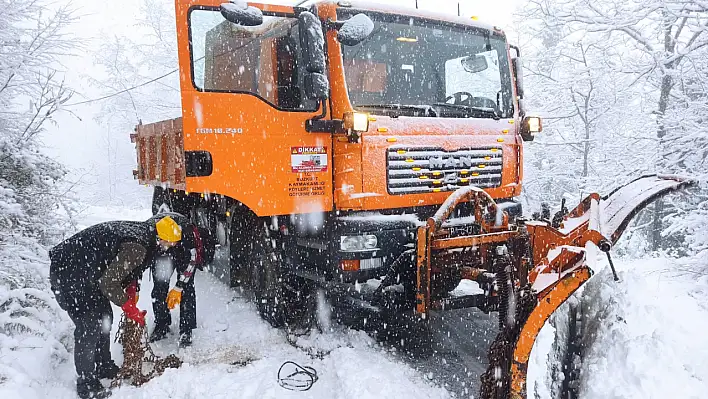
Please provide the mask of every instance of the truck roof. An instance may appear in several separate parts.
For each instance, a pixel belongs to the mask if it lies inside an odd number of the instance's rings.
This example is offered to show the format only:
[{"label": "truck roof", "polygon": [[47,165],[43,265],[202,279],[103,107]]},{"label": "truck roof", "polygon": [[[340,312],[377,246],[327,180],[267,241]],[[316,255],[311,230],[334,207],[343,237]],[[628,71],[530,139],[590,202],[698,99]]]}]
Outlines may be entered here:
[{"label": "truck roof", "polygon": [[382,4],[375,2],[363,0],[341,0],[337,1],[329,0],[315,2],[315,4],[337,4],[341,7],[364,10],[376,11],[380,12],[438,20],[448,22],[476,27],[498,32],[504,34],[503,30],[490,24],[478,21],[468,17],[463,17],[451,14],[412,8],[414,7],[386,4]]}]

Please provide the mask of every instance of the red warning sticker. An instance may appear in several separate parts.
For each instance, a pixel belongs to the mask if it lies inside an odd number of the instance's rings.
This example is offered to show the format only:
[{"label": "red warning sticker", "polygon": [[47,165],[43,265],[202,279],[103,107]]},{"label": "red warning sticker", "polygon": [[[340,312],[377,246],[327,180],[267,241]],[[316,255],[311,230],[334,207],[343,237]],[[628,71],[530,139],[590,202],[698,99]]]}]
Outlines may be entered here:
[{"label": "red warning sticker", "polygon": [[291,147],[291,166],[293,174],[294,173],[326,172],[328,166],[327,147],[320,146],[308,147],[302,146],[304,147]]}]

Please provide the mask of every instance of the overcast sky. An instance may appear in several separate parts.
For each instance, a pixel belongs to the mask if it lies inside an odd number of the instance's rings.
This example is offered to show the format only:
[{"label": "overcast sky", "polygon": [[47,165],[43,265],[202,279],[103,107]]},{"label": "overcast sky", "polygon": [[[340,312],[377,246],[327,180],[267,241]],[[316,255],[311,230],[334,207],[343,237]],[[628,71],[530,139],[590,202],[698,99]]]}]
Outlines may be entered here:
[{"label": "overcast sky", "polygon": [[[101,127],[94,119],[100,107],[99,103],[72,108],[73,114],[63,113],[56,118],[57,125],[49,128],[43,139],[46,151],[70,168],[74,179],[81,176],[85,192],[104,193],[108,189],[104,182],[106,173],[112,167],[108,163],[106,142],[112,140],[123,144],[117,149],[123,153],[119,158],[126,160],[126,164],[114,165],[112,173],[121,175],[125,184],[131,186],[136,183],[130,181],[134,165],[128,165],[131,161],[129,131],[124,132],[123,137],[106,138],[106,129]],[[66,81],[78,91],[71,102],[100,97],[107,94],[96,88],[86,84],[86,76],[100,77],[100,69],[94,66],[94,51],[100,38],[112,35],[123,36],[130,35],[140,5],[144,0],[97,1],[93,0],[71,0],[71,4],[77,9],[78,20],[73,27],[74,34],[86,44],[77,56],[62,60],[66,70]],[[502,27],[510,33],[514,9],[520,0],[464,0],[460,2],[463,17],[476,15],[482,21]],[[419,8],[456,15],[458,2],[454,0],[418,0]],[[380,0],[381,3],[395,4],[411,7],[415,7],[415,0]],[[293,1],[274,1],[262,0],[263,3],[293,4]],[[129,190],[119,196],[123,197],[136,194]],[[137,190],[138,196],[144,196],[148,190]]]}]

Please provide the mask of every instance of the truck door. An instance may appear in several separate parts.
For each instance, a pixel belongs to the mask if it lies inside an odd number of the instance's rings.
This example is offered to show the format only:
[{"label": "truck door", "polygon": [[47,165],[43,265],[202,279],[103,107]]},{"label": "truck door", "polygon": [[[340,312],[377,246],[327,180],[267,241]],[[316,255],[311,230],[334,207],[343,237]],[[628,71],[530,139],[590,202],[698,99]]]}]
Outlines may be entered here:
[{"label": "truck door", "polygon": [[293,7],[250,4],[263,10],[263,23],[258,26],[242,26],[231,23],[222,16],[219,5],[223,0],[176,0],[184,134],[184,146],[191,159],[212,163],[212,168],[194,168],[211,173],[203,176],[187,173],[187,191],[218,193],[240,201],[260,216],[327,211],[332,209],[331,136],[327,133],[308,133],[305,129],[305,121],[321,113],[317,101],[307,99],[301,89],[305,75],[299,37],[299,23]]}]

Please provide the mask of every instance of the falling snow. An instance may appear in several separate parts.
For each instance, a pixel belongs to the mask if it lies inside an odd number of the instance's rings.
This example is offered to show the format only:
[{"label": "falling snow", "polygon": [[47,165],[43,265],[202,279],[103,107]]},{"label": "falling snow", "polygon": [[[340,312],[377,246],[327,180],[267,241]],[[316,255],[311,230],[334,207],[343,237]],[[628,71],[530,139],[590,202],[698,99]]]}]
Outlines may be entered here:
[{"label": "falling snow", "polygon": [[[538,334],[528,367],[528,398],[703,398],[708,390],[708,181],[706,158],[708,151],[708,6],[701,0],[585,1],[544,2],[519,0],[516,13],[503,2],[476,5],[430,0],[341,1],[336,23],[320,26],[316,9],[287,14],[282,0],[266,14],[243,0],[175,12],[175,0],[135,0],[128,5],[121,2],[0,0],[0,329],[0,399],[75,398],[74,325],[50,290],[48,248],[77,232],[107,220],[144,220],[151,216],[152,187],[142,187],[133,176],[151,172],[164,192],[198,187],[194,196],[216,204],[201,222],[214,230],[219,246],[213,264],[196,274],[197,322],[192,347],[178,348],[179,309],[173,311],[171,334],[153,346],[158,355],[176,354],[185,362],[139,388],[127,385],[113,390],[113,398],[474,398],[488,361],[487,351],[498,330],[497,312],[472,308],[430,312],[412,322],[400,314],[383,316],[385,300],[412,293],[410,303],[416,302],[416,230],[467,195],[491,196],[502,202],[481,212],[486,221],[502,228],[505,212],[522,204],[525,226],[547,226],[565,199],[569,210],[593,192],[588,212],[564,219],[558,232],[565,235],[585,225],[611,240],[624,233],[608,254],[592,243],[539,248],[537,237],[531,237],[531,250],[549,250],[543,261],[557,260],[563,250],[581,259],[561,272],[535,264],[532,288],[538,294],[585,266],[594,275],[553,314]],[[227,231],[233,221],[265,232],[266,255],[258,265],[286,259],[300,271],[316,289],[298,297],[312,325],[275,329],[259,315],[275,317],[268,298],[250,294],[254,281],[235,281],[236,268],[260,236],[250,231]],[[493,276],[485,267],[491,252],[478,263],[430,269],[435,285],[445,283],[444,300],[478,299],[513,280],[489,282],[459,279],[465,273]],[[296,393],[278,384],[278,370],[287,360],[312,369],[319,377],[310,390]],[[148,329],[154,328],[151,292],[154,280],[176,282],[169,259],[158,258],[154,275],[144,274],[137,307],[147,310]],[[368,114],[369,130],[345,137],[334,120],[351,109]],[[517,134],[524,112],[543,115],[544,130],[527,142]],[[474,215],[439,220],[444,235],[481,225]],[[506,34],[498,26],[469,18],[470,7],[504,15]],[[293,166],[292,148],[322,149],[304,161],[307,172]],[[347,277],[345,266],[359,269],[346,301],[336,298]],[[287,197],[289,184],[304,178],[327,190],[304,190]],[[510,44],[522,44],[524,77],[516,75]],[[275,267],[264,287],[297,284]],[[357,235],[359,248],[342,256],[340,235]],[[489,156],[461,162],[451,154],[483,148]],[[304,122],[323,112],[324,132],[305,131]],[[113,324],[105,317],[101,327],[115,336],[122,310],[113,306]],[[222,207],[223,191],[245,198],[242,206]],[[310,95],[306,86],[319,76],[326,101]],[[185,204],[167,195],[157,207],[162,212]],[[506,325],[515,323],[517,297],[508,300]],[[501,387],[508,371],[492,366],[493,383]],[[398,257],[411,260],[399,270],[382,268]],[[148,138],[150,151],[144,151],[145,129],[169,127]],[[123,359],[122,347],[113,341],[110,352],[119,365]],[[655,195],[682,189],[640,211]],[[395,239],[405,239],[403,255],[390,250]],[[481,253],[487,243],[451,253]],[[615,282],[608,263],[611,255],[620,280]],[[549,204],[550,217],[539,216],[543,204]],[[218,262],[229,264],[226,275],[217,268]],[[390,165],[389,152],[402,158]],[[439,154],[428,159],[422,148]]]}]

